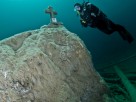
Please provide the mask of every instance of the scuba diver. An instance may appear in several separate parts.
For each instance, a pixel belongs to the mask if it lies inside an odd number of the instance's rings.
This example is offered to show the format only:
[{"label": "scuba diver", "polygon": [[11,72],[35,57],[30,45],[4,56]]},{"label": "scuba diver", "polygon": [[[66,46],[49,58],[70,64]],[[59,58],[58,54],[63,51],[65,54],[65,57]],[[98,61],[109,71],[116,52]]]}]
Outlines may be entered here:
[{"label": "scuba diver", "polygon": [[89,26],[93,28],[97,28],[101,31],[109,35],[116,31],[118,32],[123,39],[123,40],[127,40],[129,42],[127,43],[132,43],[134,39],[130,33],[122,26],[118,24],[113,23],[110,19],[108,19],[106,15],[97,7],[89,2],[89,0],[88,1],[88,2],[83,1],[83,3],[82,4],[78,3],[77,2],[74,6],[74,11],[75,11],[78,13],[76,14],[80,16],[80,23],[81,23],[83,27],[87,27]]}]

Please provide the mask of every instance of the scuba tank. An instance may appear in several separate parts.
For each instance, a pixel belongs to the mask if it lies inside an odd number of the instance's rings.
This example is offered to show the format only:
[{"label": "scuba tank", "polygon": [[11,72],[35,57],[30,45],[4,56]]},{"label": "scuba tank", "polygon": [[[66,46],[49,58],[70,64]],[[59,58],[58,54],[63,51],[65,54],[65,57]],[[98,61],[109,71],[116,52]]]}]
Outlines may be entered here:
[{"label": "scuba tank", "polygon": [[84,11],[86,10],[86,7],[89,2],[89,0],[87,1],[83,0],[82,6]]}]

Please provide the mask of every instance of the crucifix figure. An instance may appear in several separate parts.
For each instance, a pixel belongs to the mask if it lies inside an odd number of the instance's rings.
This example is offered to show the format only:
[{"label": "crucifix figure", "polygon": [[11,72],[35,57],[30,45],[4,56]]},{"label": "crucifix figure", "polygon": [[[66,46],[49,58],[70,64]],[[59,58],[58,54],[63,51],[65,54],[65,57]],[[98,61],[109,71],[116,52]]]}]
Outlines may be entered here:
[{"label": "crucifix figure", "polygon": [[50,6],[45,10],[45,14],[46,13],[50,14],[50,19],[52,24],[58,24],[57,20],[55,16],[56,14],[57,16],[57,12],[52,9],[54,8]]}]

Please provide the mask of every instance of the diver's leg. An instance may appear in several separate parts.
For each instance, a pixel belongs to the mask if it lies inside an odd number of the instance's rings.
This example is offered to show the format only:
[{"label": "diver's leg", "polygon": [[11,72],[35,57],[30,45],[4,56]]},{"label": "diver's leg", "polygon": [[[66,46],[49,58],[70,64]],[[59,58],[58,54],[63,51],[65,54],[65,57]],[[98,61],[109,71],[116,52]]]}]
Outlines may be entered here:
[{"label": "diver's leg", "polygon": [[107,18],[105,18],[100,21],[98,26],[97,27],[98,29],[107,34],[110,35],[114,32],[117,31],[116,28],[116,24],[115,24],[110,20]]},{"label": "diver's leg", "polygon": [[123,39],[123,40],[127,40],[129,43],[133,42],[134,39],[130,33],[122,26],[118,24],[116,24],[116,30],[118,31],[120,35]]},{"label": "diver's leg", "polygon": [[115,28],[116,24],[115,24],[110,20],[108,18],[107,23],[107,28],[108,34],[111,34],[116,31],[116,26]]}]

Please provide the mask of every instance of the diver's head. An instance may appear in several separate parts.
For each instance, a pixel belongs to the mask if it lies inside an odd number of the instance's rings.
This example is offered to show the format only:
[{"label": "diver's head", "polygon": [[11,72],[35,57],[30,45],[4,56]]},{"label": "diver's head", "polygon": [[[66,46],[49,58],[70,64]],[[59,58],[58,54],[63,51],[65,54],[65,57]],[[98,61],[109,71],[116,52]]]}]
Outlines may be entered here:
[{"label": "diver's head", "polygon": [[74,11],[79,12],[81,12],[83,7],[82,6],[80,3],[76,3],[74,6]]}]

